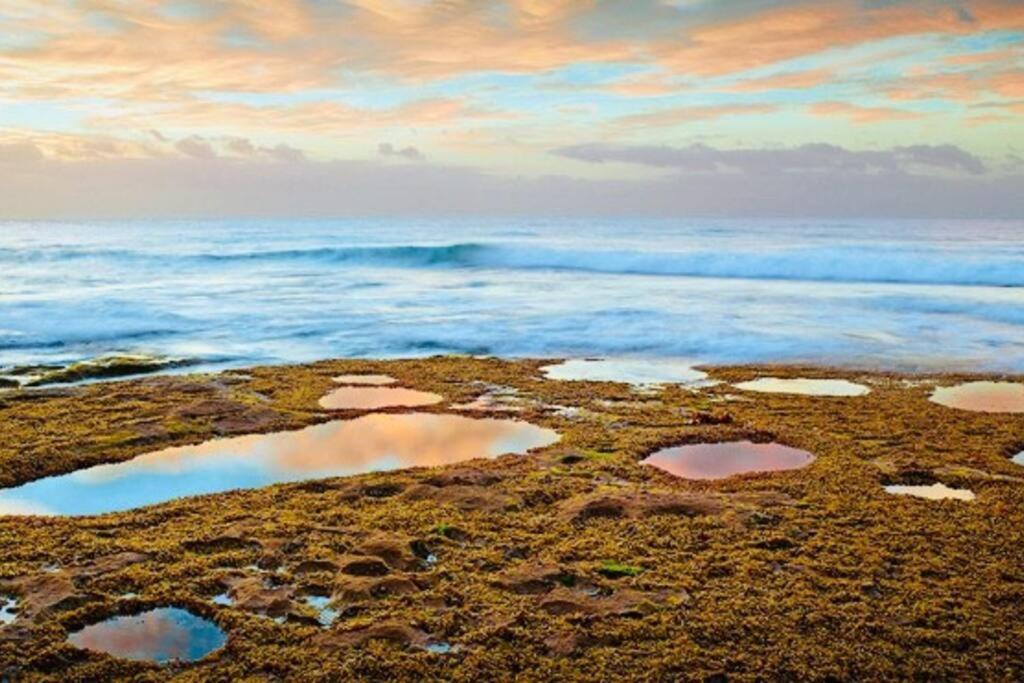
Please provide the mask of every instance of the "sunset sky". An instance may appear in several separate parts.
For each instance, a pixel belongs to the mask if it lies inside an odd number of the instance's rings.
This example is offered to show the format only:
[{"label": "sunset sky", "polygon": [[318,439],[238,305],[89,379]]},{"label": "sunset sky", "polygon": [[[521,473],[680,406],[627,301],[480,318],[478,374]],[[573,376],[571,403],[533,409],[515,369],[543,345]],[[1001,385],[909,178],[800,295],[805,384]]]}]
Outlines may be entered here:
[{"label": "sunset sky", "polygon": [[866,0],[776,1],[646,0],[211,0],[196,2],[145,0],[0,0],[0,217],[255,216],[415,213],[568,213],[1024,216],[1024,2],[1012,0],[940,1]]}]

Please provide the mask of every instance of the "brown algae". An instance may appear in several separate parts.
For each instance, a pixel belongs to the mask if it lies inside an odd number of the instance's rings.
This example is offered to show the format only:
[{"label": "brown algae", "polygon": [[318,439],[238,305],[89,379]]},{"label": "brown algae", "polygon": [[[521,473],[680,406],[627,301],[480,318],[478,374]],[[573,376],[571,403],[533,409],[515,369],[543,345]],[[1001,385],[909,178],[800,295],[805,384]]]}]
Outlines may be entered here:
[{"label": "brown algae", "polygon": [[[1024,424],[1018,416],[957,411],[929,402],[911,375],[808,367],[709,368],[712,378],[735,384],[759,376],[844,378],[871,386],[871,393],[853,400],[798,401],[786,395],[749,392],[742,401],[722,401],[732,387],[663,386],[656,401],[639,402],[629,385],[543,380],[539,368],[549,361],[437,357],[386,361],[336,360],[208,375],[158,377],[46,391],[0,392],[0,483],[6,487],[212,438],[301,429],[328,419],[317,403],[338,375],[382,373],[404,386],[443,395],[453,404],[471,402],[491,385],[515,389],[523,420],[563,435],[560,441],[527,457],[484,459],[437,468],[407,469],[225,492],[91,518],[0,516],[0,594],[18,599],[15,623],[0,626],[0,670],[26,680],[245,680],[260,676],[288,680],[492,680],[516,671],[551,680],[811,680],[827,676],[839,680],[1024,680],[1018,629],[1024,549],[1016,540],[1024,523],[1024,491],[1019,467],[1007,458],[1024,444]],[[156,670],[154,664],[71,650],[67,632],[144,602],[211,614],[231,636],[228,647],[193,663]],[[815,454],[815,465],[775,475],[689,480],[670,477],[639,461],[666,444],[742,441],[788,442]],[[979,494],[971,504],[901,500],[880,491],[879,481],[906,484],[942,482]],[[325,627],[307,595],[328,596],[337,616]],[[603,573],[611,562],[643,570],[610,577]],[[430,643],[452,643],[451,655],[430,654]],[[232,605],[210,604],[221,593],[230,594]],[[548,406],[578,408],[572,419]]]}]

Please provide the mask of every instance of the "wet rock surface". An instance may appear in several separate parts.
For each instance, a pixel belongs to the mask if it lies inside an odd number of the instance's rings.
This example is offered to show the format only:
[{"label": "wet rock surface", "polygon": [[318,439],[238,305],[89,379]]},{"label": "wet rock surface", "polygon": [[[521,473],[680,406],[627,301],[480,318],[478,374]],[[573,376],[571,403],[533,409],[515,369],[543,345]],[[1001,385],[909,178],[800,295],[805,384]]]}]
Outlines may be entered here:
[{"label": "wet rock surface", "polygon": [[[15,671],[25,680],[234,680],[491,680],[512,674],[547,680],[1018,679],[1024,676],[1016,624],[1024,597],[1024,551],[1015,540],[1024,524],[1024,477],[1012,458],[1024,443],[1020,416],[950,410],[927,400],[935,383],[907,384],[901,375],[828,372],[873,389],[852,401],[760,393],[731,401],[729,384],[699,389],[667,385],[642,401],[628,384],[542,379],[538,362],[440,358],[390,362],[336,361],[284,368],[255,368],[245,377],[171,377],[79,387],[57,394],[14,391],[0,395],[0,478],[7,485],[211,437],[231,416],[274,414],[271,430],[294,429],[324,420],[316,402],[345,374],[388,374],[405,386],[444,395],[451,405],[479,397],[482,383],[516,389],[522,419],[560,432],[562,440],[533,455],[228,492],[93,518],[0,517],[0,599],[15,600],[15,619],[0,625],[0,672]],[[174,605],[214,624],[229,638],[226,647],[190,664],[158,666],[76,648],[66,637],[91,623]],[[783,473],[700,481],[679,480],[640,464],[645,455],[675,443],[777,440],[816,454],[814,466]],[[887,494],[882,485],[929,485],[935,482],[977,493],[973,502],[916,500]],[[814,369],[710,368],[712,378],[735,384],[759,375],[812,377]],[[545,406],[579,407],[572,415]]]}]

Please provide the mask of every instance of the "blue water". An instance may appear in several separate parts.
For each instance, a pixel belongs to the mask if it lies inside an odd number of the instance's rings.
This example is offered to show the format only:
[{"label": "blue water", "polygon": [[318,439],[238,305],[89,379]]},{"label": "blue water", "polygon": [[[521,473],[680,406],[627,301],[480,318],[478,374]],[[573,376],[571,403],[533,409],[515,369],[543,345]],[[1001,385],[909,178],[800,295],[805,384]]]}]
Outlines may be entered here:
[{"label": "blue water", "polygon": [[682,358],[700,362],[811,362],[902,369],[1024,369],[1024,222],[613,220],[392,220],[75,223],[0,223],[0,366],[48,361],[67,361],[126,351],[198,358],[207,368],[301,361],[327,357],[407,357],[449,352],[511,356],[642,356]]},{"label": "blue water", "polygon": [[108,653],[114,656],[137,661],[150,661],[163,664],[173,661],[193,662],[224,646],[228,637],[215,623],[197,616],[184,609],[171,607],[149,610],[136,615],[112,617],[102,622],[86,626],[68,635],[68,642],[80,648]]},{"label": "blue water", "polygon": [[370,414],[354,419],[329,422],[297,430],[219,439],[147,453],[123,462],[99,465],[65,474],[42,478],[0,491],[0,515],[94,515],[137,508],[179,498],[240,489],[253,489],[277,484],[408,468],[441,466],[478,458],[492,458],[505,453],[522,453],[557,442],[558,433],[525,422],[499,419],[474,419],[453,415],[417,414]]}]

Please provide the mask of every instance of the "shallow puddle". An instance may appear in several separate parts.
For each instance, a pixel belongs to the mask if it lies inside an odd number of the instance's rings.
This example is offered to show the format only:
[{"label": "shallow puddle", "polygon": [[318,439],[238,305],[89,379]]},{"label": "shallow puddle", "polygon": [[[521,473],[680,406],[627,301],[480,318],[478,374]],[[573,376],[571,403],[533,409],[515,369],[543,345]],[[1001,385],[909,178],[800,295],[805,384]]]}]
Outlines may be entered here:
[{"label": "shallow puddle", "polygon": [[1024,413],[1024,384],[1007,382],[977,381],[965,383],[950,387],[938,387],[930,397],[931,401],[948,407],[971,411],[999,413]]},{"label": "shallow puddle", "polygon": [[403,388],[385,387],[364,387],[342,387],[332,391],[322,398],[319,403],[322,408],[330,410],[374,410],[395,407],[416,407],[436,404],[443,400],[442,396],[432,393]]},{"label": "shallow puddle", "polygon": [[777,393],[816,396],[837,397],[850,397],[861,396],[869,393],[870,389],[866,386],[841,379],[819,379],[797,378],[788,379],[769,377],[765,377],[733,385],[740,390],[767,393]]},{"label": "shallow puddle", "polygon": [[558,433],[525,422],[506,419],[478,419],[444,414],[372,414],[349,420],[340,420],[293,431],[212,440],[198,445],[170,448],[139,456],[124,462],[97,466],[64,475],[40,479],[17,487],[0,490],[0,514],[89,515],[131,509],[184,497],[291,482],[423,466],[437,466],[508,453],[522,453],[557,442]]},{"label": "shallow puddle", "polygon": [[351,374],[336,376],[332,378],[335,383],[346,385],[369,385],[378,386],[394,384],[397,380],[389,375],[377,374]]},{"label": "shallow puddle", "polygon": [[775,443],[756,443],[743,441],[720,443],[687,445],[663,449],[645,458],[642,462],[682,478],[691,479],[718,479],[742,473],[779,471],[801,468],[813,461],[815,457],[809,452]]},{"label": "shallow puddle", "polygon": [[67,641],[79,648],[106,653],[124,659],[165,663],[172,661],[189,662],[195,661],[224,646],[228,636],[215,624],[180,608],[158,608],[135,615],[114,617],[86,627],[69,635]]},{"label": "shallow puddle", "polygon": [[432,642],[425,645],[425,649],[429,652],[436,654],[448,654],[456,651],[456,647],[447,642],[441,641],[436,642]]},{"label": "shallow puddle", "polygon": [[558,364],[543,366],[541,370],[547,378],[558,380],[576,380],[617,382],[638,385],[677,384],[692,385],[703,385],[707,383],[707,374],[696,370],[685,361],[668,359],[611,359],[571,359]]},{"label": "shallow puddle", "polygon": [[309,595],[305,599],[305,603],[317,611],[317,620],[320,625],[324,627],[330,627],[339,615],[338,611],[330,607],[331,598],[326,596]]},{"label": "shallow puddle", "polygon": [[889,485],[884,487],[887,492],[896,495],[908,495],[933,500],[952,499],[966,501],[974,500],[976,496],[972,491],[965,489],[957,489],[951,488],[942,483],[936,483],[929,485]]},{"label": "shallow puddle", "polygon": [[0,625],[4,625],[13,623],[17,616],[17,600],[11,597],[0,595]]},{"label": "shallow puddle", "polygon": [[224,592],[216,595],[211,598],[211,602],[219,606],[234,606],[234,601],[228,593]]}]

